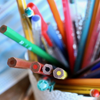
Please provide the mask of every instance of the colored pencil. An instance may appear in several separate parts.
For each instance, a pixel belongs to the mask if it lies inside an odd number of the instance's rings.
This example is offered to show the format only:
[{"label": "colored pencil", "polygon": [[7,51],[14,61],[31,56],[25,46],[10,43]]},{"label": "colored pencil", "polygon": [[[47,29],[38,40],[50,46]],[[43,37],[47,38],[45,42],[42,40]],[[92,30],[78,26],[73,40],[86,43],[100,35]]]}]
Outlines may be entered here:
[{"label": "colored pencil", "polygon": [[75,73],[75,74],[72,75],[72,78],[75,78],[80,77],[80,76],[88,71],[93,67],[100,62],[100,58],[98,58],[98,59],[91,63],[89,65]]},{"label": "colored pencil", "polygon": [[18,68],[26,69],[30,69],[30,65],[32,64],[32,61],[29,61],[17,58],[13,57],[12,57],[8,59],[7,63],[9,67]]},{"label": "colored pencil", "polygon": [[76,72],[81,68],[82,60],[84,52],[86,41],[87,38],[90,25],[92,16],[95,3],[95,0],[88,0],[86,12],[85,18],[82,31],[81,37],[80,41],[81,40],[79,44],[77,57],[76,58],[74,70]]},{"label": "colored pencil", "polygon": [[[32,28],[31,24],[28,18],[26,17],[24,17],[28,20],[25,20],[22,16],[24,12],[25,7],[26,9],[26,4],[25,0],[16,0],[17,2],[17,4],[19,11],[22,24],[22,25],[26,39],[33,43],[34,43],[33,34],[31,30]],[[37,61],[37,57],[33,52],[28,50],[28,54],[29,60],[33,61]]]},{"label": "colored pencil", "polygon": [[73,72],[74,68],[75,59],[73,46],[74,42],[73,37],[72,22],[71,20],[70,11],[69,7],[68,0],[62,0],[63,7],[64,17],[65,25],[64,23],[65,27],[64,25],[65,29],[65,31],[66,35],[65,33],[66,40],[66,44],[65,44],[68,52],[69,62],[71,72]]},{"label": "colored pencil", "polygon": [[96,87],[100,87],[100,79],[94,79],[90,78],[92,79],[88,78],[86,79],[71,79],[61,80],[63,81],[56,80],[56,83],[62,85],[68,85],[81,86],[87,86],[92,87],[90,86]]},{"label": "colored pencil", "polygon": [[[100,9],[98,9],[100,4],[100,0],[96,0],[94,8],[93,15],[92,17],[90,26],[87,39],[85,48],[84,51],[85,49],[82,63],[82,67],[80,68],[83,68],[87,66],[91,61],[91,58],[93,54],[94,48],[94,46],[96,42],[97,37],[95,36],[99,36],[98,35],[97,31],[96,33],[99,22],[99,20],[98,17],[99,19],[100,13]],[[99,16],[98,15],[99,12]]]},{"label": "colored pencil", "polygon": [[64,25],[62,21],[58,10],[56,4],[54,0],[47,0],[47,1],[49,5],[51,10],[56,22],[61,35],[62,35],[63,42],[65,43],[65,36]]},{"label": "colored pencil", "polygon": [[[66,50],[62,41],[58,36],[56,33],[56,31],[50,23],[48,26],[48,28],[47,32],[49,36],[52,40],[53,42],[59,49],[65,58],[68,59],[68,57],[66,56],[68,56],[66,52]],[[67,62],[67,61],[66,60],[66,62]]]},{"label": "colored pencil", "polygon": [[48,45],[52,47],[53,45],[51,40],[46,32],[47,32],[47,29],[48,27],[44,20],[37,7],[34,3],[30,2],[32,3],[28,3],[27,6],[28,7],[30,7],[33,11],[35,15],[39,15],[41,17],[42,29],[42,34],[48,44]]},{"label": "colored pencil", "polygon": [[85,75],[80,78],[100,78],[100,68],[98,68],[98,69]]},{"label": "colored pencil", "polygon": [[57,60],[48,54],[40,48],[34,44],[33,44],[29,41],[16,32],[10,28],[4,25],[2,27],[1,25],[0,32],[2,33],[8,37],[15,41],[29,50],[33,52],[41,57],[45,59],[49,62],[55,65],[62,66],[62,68],[64,68],[66,70],[69,68],[65,66]]},{"label": "colored pencil", "polygon": [[94,87],[90,86],[92,87],[86,86],[76,86],[72,85],[74,86],[67,85],[69,86],[64,85],[60,86],[62,85],[57,85],[56,83],[55,88],[61,89],[72,90],[77,90],[81,91],[79,90],[83,91],[81,90],[86,91],[88,90],[89,91],[92,89],[96,89],[100,90],[100,87]]}]

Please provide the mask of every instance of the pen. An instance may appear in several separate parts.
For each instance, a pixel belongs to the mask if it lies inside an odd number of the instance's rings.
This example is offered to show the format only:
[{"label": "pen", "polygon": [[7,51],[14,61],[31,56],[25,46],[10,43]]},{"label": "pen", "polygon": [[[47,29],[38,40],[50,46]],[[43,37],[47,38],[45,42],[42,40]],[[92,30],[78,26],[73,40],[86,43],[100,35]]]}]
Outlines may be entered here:
[{"label": "pen", "polygon": [[65,44],[68,52],[69,62],[71,72],[73,73],[74,69],[75,58],[73,45],[74,45],[73,31],[72,23],[70,13],[69,4],[68,0],[62,0],[63,9],[64,15],[65,21],[64,19],[65,23],[64,26],[65,24],[65,32],[66,40],[66,44]]},{"label": "pen", "polygon": [[47,30],[47,25],[44,20],[38,9],[35,4],[34,5],[31,1],[31,3],[28,3],[27,7],[30,7],[33,11],[35,15],[39,15],[41,17],[42,29],[42,34],[43,36],[46,40],[49,46],[52,46],[53,45],[52,42],[46,32]]},{"label": "pen", "polygon": [[29,41],[13,30],[7,26],[4,25],[0,27],[0,32],[7,36],[8,37],[15,41],[21,45],[25,47],[29,50],[33,52],[46,60],[51,63],[55,65],[56,65],[60,66],[66,70],[67,70],[69,69],[57,60],[48,54],[40,48],[34,44],[33,44]]}]

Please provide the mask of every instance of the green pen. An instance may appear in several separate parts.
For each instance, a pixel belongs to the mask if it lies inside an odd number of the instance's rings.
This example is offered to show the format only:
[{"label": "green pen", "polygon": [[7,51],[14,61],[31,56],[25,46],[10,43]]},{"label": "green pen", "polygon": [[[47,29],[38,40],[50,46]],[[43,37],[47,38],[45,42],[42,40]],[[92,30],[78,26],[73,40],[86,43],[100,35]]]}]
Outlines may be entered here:
[{"label": "green pen", "polygon": [[2,33],[11,39],[23,46],[29,50],[33,52],[39,56],[43,58],[52,64],[57,66],[61,66],[61,68],[65,69],[66,71],[70,71],[69,70],[68,66],[63,65],[63,64],[54,58],[50,55],[48,54],[40,48],[34,44],[33,44],[22,36],[7,26],[6,25],[2,25],[0,28],[0,32]]}]

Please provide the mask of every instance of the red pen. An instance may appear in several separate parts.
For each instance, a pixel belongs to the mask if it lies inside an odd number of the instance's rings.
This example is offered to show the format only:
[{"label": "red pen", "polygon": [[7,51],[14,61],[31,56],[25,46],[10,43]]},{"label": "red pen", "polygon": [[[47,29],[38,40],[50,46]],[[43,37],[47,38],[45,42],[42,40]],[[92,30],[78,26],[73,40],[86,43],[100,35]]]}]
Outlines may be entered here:
[{"label": "red pen", "polygon": [[27,7],[29,7],[33,10],[34,14],[36,14],[40,16],[41,17],[42,25],[42,34],[45,39],[50,47],[54,46],[53,45],[52,42],[46,32],[47,32],[48,27],[42,16],[39,11],[37,7],[34,3],[28,3]]}]

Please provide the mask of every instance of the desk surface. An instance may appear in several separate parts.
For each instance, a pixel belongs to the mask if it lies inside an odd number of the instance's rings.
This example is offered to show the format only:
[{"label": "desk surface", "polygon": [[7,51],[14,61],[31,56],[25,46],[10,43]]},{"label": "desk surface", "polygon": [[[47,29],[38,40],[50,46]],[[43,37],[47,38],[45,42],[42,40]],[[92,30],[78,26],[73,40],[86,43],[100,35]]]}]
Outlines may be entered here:
[{"label": "desk surface", "polygon": [[[24,99],[23,99],[28,88],[30,84],[28,77],[27,75],[24,79],[23,79],[18,83],[2,94],[0,96],[0,100],[26,100]],[[34,94],[31,95],[29,100],[34,100],[33,95]]]}]

